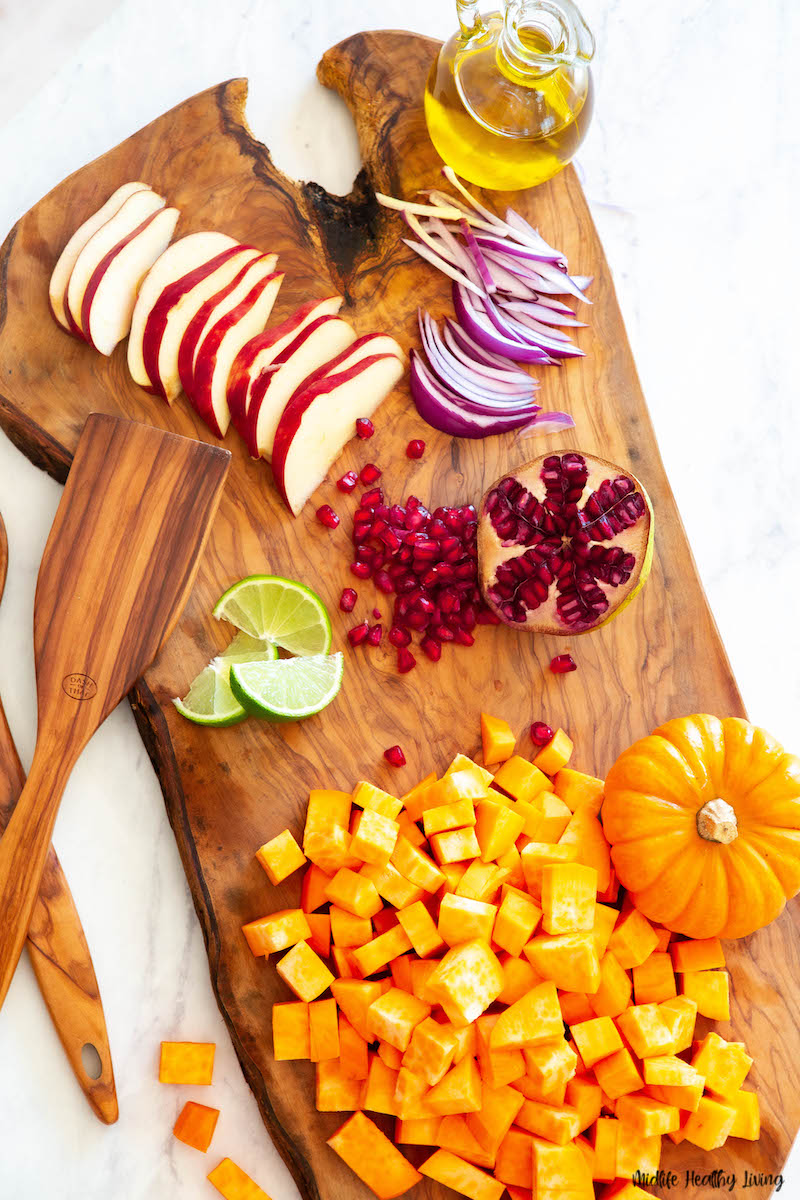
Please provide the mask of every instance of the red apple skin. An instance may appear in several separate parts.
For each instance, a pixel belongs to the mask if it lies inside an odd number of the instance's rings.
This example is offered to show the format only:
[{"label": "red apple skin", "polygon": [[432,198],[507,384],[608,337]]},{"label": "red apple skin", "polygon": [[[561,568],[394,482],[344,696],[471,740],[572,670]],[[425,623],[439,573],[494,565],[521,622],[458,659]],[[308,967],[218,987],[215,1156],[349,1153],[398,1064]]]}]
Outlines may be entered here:
[{"label": "red apple skin", "polygon": [[267,350],[277,342],[292,335],[295,331],[299,332],[308,325],[316,309],[328,305],[330,315],[336,315],[344,300],[336,295],[317,300],[307,301],[281,323],[257,335],[243,346],[233,363],[228,383],[228,400],[232,424],[246,441],[248,436],[245,421],[248,397],[251,383],[250,372],[254,362],[263,350]]},{"label": "red apple skin", "polygon": [[[340,385],[348,382],[376,362],[396,356],[389,354],[378,354],[361,360],[348,370],[335,374],[325,375],[317,380],[304,390],[295,392],[285,407],[276,432],[271,466],[276,487],[282,499],[294,516],[285,488],[284,476],[288,454],[296,434],[300,427],[304,415],[313,402],[321,396],[336,391]],[[352,352],[352,346],[348,352]]]},{"label": "red apple skin", "polygon": [[245,244],[226,248],[206,263],[195,268],[166,286],[148,315],[142,335],[142,353],[145,369],[152,383],[151,387],[143,389],[166,398],[166,393],[159,376],[158,365],[161,344],[171,309],[184,295],[236,254],[256,248]]},{"label": "red apple skin", "polygon": [[[106,271],[111,263],[121,251],[149,225],[157,214],[166,210],[160,209],[145,218],[136,228],[131,231],[106,253],[94,269],[83,295],[81,306],[81,324],[86,332],[84,333],[75,325],[78,335],[89,345],[95,348],[89,333],[89,311],[95,294]],[[76,323],[65,304],[65,310],[71,325]]]},{"label": "red apple skin", "polygon": [[216,436],[223,437],[212,402],[212,383],[217,360],[217,352],[224,337],[235,324],[245,316],[267,288],[283,280],[284,272],[273,272],[257,282],[238,304],[216,322],[203,340],[193,375],[191,392],[187,392],[194,409]]},{"label": "red apple skin", "polygon": [[266,254],[245,264],[235,277],[218,292],[203,303],[184,333],[179,350],[178,367],[181,384],[186,395],[191,397],[193,380],[194,357],[198,342],[208,321],[214,310],[240,283],[246,271],[270,256]]}]

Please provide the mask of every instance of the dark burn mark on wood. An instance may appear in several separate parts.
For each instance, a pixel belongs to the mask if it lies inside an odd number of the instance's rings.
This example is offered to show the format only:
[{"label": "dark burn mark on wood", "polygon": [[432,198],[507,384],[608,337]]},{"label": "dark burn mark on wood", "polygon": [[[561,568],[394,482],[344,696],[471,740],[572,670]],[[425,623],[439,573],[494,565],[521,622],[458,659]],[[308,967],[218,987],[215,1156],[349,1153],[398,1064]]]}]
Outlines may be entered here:
[{"label": "dark burn mark on wood", "polygon": [[316,219],[332,272],[338,277],[348,303],[353,301],[348,292],[348,283],[354,272],[359,260],[365,256],[365,252],[377,247],[377,217],[379,207],[365,171],[363,167],[356,178],[353,190],[346,196],[334,196],[313,181],[301,184],[303,195]]}]

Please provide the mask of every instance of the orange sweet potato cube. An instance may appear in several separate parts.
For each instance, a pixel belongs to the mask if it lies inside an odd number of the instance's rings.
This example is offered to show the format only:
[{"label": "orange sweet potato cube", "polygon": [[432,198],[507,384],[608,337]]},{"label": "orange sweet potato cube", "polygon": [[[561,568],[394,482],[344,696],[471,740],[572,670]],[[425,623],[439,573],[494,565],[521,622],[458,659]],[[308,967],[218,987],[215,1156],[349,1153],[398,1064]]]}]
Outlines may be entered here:
[{"label": "orange sweet potato cube", "polygon": [[616,1017],[616,1025],[637,1056],[643,1059],[650,1057],[664,1055],[670,1052],[673,1042],[672,1031],[663,1020],[658,1005],[654,1004],[632,1006]]},{"label": "orange sweet potato cube", "polygon": [[[501,1003],[509,1006],[519,1000],[537,984],[543,981],[526,959],[512,956],[506,953],[499,956],[504,978],[504,987],[497,999]],[[495,927],[495,937],[497,933],[497,921]]]},{"label": "orange sweet potato cube", "polygon": [[515,844],[504,854],[498,857],[496,864],[499,869],[509,872],[505,880],[509,885],[521,889],[526,889],[525,877],[519,850]]},{"label": "orange sweet potato cube", "polygon": [[427,1016],[414,1027],[409,1044],[403,1056],[403,1066],[425,1079],[428,1086],[433,1087],[441,1081],[453,1064],[458,1041],[449,1026],[443,1025]]},{"label": "orange sweet potato cube", "polygon": [[655,1176],[660,1164],[661,1144],[662,1140],[660,1135],[645,1137],[635,1132],[631,1126],[622,1122],[618,1122],[616,1172],[618,1178],[630,1180],[641,1177]]},{"label": "orange sweet potato cube", "polygon": [[214,1134],[219,1115],[219,1110],[188,1100],[177,1119],[172,1132],[176,1138],[186,1144],[204,1153],[208,1150]]},{"label": "orange sweet potato cube", "polygon": [[535,987],[517,1002],[503,1011],[492,1031],[490,1048],[494,1051],[524,1048],[563,1038],[563,1023],[555,985],[549,981],[545,981]]},{"label": "orange sweet potato cube", "polygon": [[[383,1041],[378,1041],[378,1049],[377,1054],[381,1061],[386,1067],[390,1068],[395,1075],[399,1074],[402,1064],[402,1056],[401,1052],[387,1042]],[[394,1109],[391,1108],[384,1110],[389,1113],[393,1113]],[[397,1089],[395,1079],[394,1084],[394,1093]],[[373,1078],[373,1087],[376,1084]]]},{"label": "orange sweet potato cube", "polygon": [[542,926],[547,934],[564,934],[594,929],[597,883],[597,871],[592,867],[575,863],[547,864],[542,871],[541,883],[542,891]]},{"label": "orange sweet potato cube", "polygon": [[368,1072],[368,1046],[366,1041],[358,1032],[343,1013],[339,1012],[338,1016],[339,1034],[340,1060],[341,1073],[344,1077],[362,1081],[366,1080]]},{"label": "orange sweet potato cube", "polygon": [[596,992],[586,997],[595,1014],[616,1017],[628,1007],[632,992],[632,985],[630,976],[620,965],[612,951],[607,951],[600,963],[600,984]]},{"label": "orange sweet potato cube", "polygon": [[496,1088],[490,1088],[484,1085],[482,1093],[482,1106],[478,1113],[467,1114],[465,1120],[467,1127],[482,1149],[490,1155],[489,1166],[493,1166],[498,1147],[509,1131],[524,1102],[523,1096],[512,1088],[506,1085]]},{"label": "orange sweet potato cube", "polygon": [[480,851],[473,825],[464,828],[433,834],[430,839],[430,844],[434,857],[439,865],[454,863],[459,863],[476,858],[480,856]]},{"label": "orange sweet potato cube", "polygon": [[306,942],[299,942],[277,964],[277,972],[299,999],[308,1003],[320,997],[334,981],[334,977],[324,963]]},{"label": "orange sweet potato cube", "polygon": [[239,1167],[228,1158],[224,1158],[218,1165],[206,1178],[226,1200],[270,1200],[266,1193]]},{"label": "orange sweet potato cube", "polygon": [[502,764],[494,777],[494,783],[518,801],[529,802],[551,787],[549,780],[539,767],[520,756],[514,755]]},{"label": "orange sweet potato cube", "polygon": [[442,864],[441,870],[445,881],[440,891],[440,898],[445,894],[451,893],[455,894],[460,883],[467,871],[468,865],[466,861],[448,864]]},{"label": "orange sweet potato cube", "polygon": [[643,1088],[644,1082],[629,1051],[624,1048],[595,1064],[594,1070],[596,1079],[605,1093],[613,1100]]},{"label": "orange sweet potato cube", "polygon": [[[370,1053],[368,1076],[361,1107],[369,1111],[391,1116],[400,1116],[399,1109],[395,1097],[401,1057],[393,1047],[379,1045],[378,1054]],[[398,1066],[393,1066],[391,1062],[396,1062]],[[391,1058],[390,1063],[385,1060]]]},{"label": "orange sweet potato cube", "polygon": [[275,1003],[272,1008],[273,1052],[276,1061],[297,1060],[308,1060],[310,1056],[310,1037],[309,1004],[302,1002]]},{"label": "orange sweet potato cube", "polygon": [[466,800],[473,804],[488,796],[488,785],[482,774],[475,770],[474,764],[460,769],[451,767],[441,779],[432,787],[427,807],[451,806]]},{"label": "orange sweet potato cube", "polygon": [[403,836],[414,845],[421,846],[425,844],[426,840],[424,834],[417,824],[410,818],[407,812],[401,811],[398,816],[397,821],[399,832],[398,836]]},{"label": "orange sweet potato cube", "polygon": [[304,851],[308,859],[328,875],[333,875],[342,868],[358,868],[361,861],[350,853],[351,837],[349,831],[337,825],[327,831],[308,833],[304,839]]},{"label": "orange sweet potato cube", "polygon": [[673,1041],[668,1052],[674,1056],[691,1047],[693,1039],[697,1013],[697,1007],[696,1002],[685,996],[678,996],[663,1002],[658,1006],[661,1019],[671,1032]]},{"label": "orange sweet potato cube", "polygon": [[438,930],[441,937],[448,946],[454,946],[477,939],[490,943],[498,907],[494,905],[452,894],[446,894],[442,899],[439,912]]},{"label": "orange sweet potato cube", "polygon": [[334,980],[330,987],[341,1011],[350,1023],[365,1041],[371,1041],[371,1035],[367,1027],[366,1016],[369,1007],[375,999],[391,987],[391,982],[386,980],[375,981],[350,978]]},{"label": "orange sweet potato cube", "polygon": [[681,972],[716,969],[725,967],[725,959],[720,940],[716,937],[707,939],[675,941],[670,943],[670,950],[674,971]]},{"label": "orange sweet potato cube", "polygon": [[413,1118],[421,1111],[427,1111],[424,1098],[429,1089],[428,1085],[424,1078],[404,1067],[401,1064],[398,1069],[394,1098],[399,1118]]},{"label": "orange sweet potato cube", "polygon": [[510,1186],[526,1187],[530,1189],[533,1177],[533,1136],[523,1131],[512,1127],[498,1149],[494,1173],[496,1178]]},{"label": "orange sweet potato cube", "polygon": [[579,1119],[577,1111],[567,1106],[555,1106],[532,1100],[525,1099],[516,1120],[516,1124],[523,1129],[537,1136],[559,1145],[565,1145],[579,1135]]},{"label": "orange sweet potato cube", "polygon": [[604,787],[604,780],[564,767],[557,772],[554,779],[554,786],[555,794],[564,802],[571,812],[576,811],[579,807],[586,806],[595,814],[599,813],[602,803]]},{"label": "orange sweet potato cube", "polygon": [[310,834],[329,833],[335,826],[347,831],[349,825],[352,802],[351,794],[345,792],[326,789],[318,789],[310,791],[303,840]]},{"label": "orange sweet potato cube", "polygon": [[444,774],[449,774],[466,771],[482,782],[486,788],[490,787],[493,781],[493,777],[492,772],[485,767],[481,766],[465,755],[458,752]]},{"label": "orange sweet potato cube", "polygon": [[460,1114],[479,1111],[481,1107],[482,1085],[476,1062],[473,1058],[466,1057],[452,1067],[439,1082],[426,1095],[426,1105],[432,1113],[442,1116]]},{"label": "orange sweet potato cube", "polygon": [[360,874],[374,883],[376,889],[383,900],[396,909],[403,909],[422,899],[426,894],[423,888],[411,882],[400,873],[391,862],[381,866],[367,863],[361,869]]},{"label": "orange sweet potato cube", "polygon": [[623,1042],[611,1018],[607,1016],[600,1016],[571,1026],[572,1036],[586,1068],[592,1068],[596,1063],[623,1048]]},{"label": "orange sweet potato cube", "polygon": [[263,942],[268,952],[278,952],[296,945],[300,942],[306,941],[311,935],[311,930],[305,913],[301,909],[280,910],[261,919],[262,935]]},{"label": "orange sweet potato cube", "polygon": [[486,863],[476,858],[466,869],[455,887],[455,895],[488,903],[495,903],[498,895],[508,876],[506,870],[493,863]]},{"label": "orange sweet potato cube", "polygon": [[527,890],[536,901],[541,898],[542,875],[544,867],[551,864],[575,862],[577,850],[575,845],[557,845],[529,842],[521,849],[521,857]]},{"label": "orange sweet potato cube", "polygon": [[617,910],[605,904],[597,903],[595,907],[595,915],[592,930],[596,949],[600,960],[605,955],[610,937],[619,914]]},{"label": "orange sweet potato cube", "polygon": [[531,938],[542,916],[542,911],[525,893],[513,888],[507,888],[499,908],[494,925],[493,936],[495,943],[515,958],[519,958],[524,947]]},{"label": "orange sweet potato cube", "polygon": [[729,984],[729,973],[723,970],[686,971],[681,975],[682,993],[696,1002],[698,1014],[719,1021],[730,1021]]},{"label": "orange sweet potato cube", "polygon": [[241,926],[242,932],[254,957],[269,957],[269,949],[267,943],[267,937],[268,927],[266,923],[267,918],[259,918]]},{"label": "orange sweet potato cube", "polygon": [[363,862],[383,866],[388,864],[395,847],[399,831],[397,822],[371,809],[365,809],[354,815],[350,853]]},{"label": "orange sweet potato cube", "polygon": [[[428,798],[432,785],[437,782],[436,774],[432,772],[418,784],[403,796],[401,800],[405,814],[410,821],[415,822],[420,821],[428,802]],[[404,813],[400,813],[396,819],[400,820]]]},{"label": "orange sweet potato cube", "polygon": [[575,845],[575,861],[595,869],[597,873],[597,893],[604,893],[609,886],[611,874],[610,850],[601,824],[597,816],[588,807],[579,807],[573,814],[559,840],[559,845]]},{"label": "orange sweet potato cube", "polygon": [[365,1083],[346,1075],[339,1060],[335,1059],[326,1059],[316,1063],[315,1094],[315,1105],[318,1112],[343,1112],[359,1110],[364,1106]]},{"label": "orange sweet potato cube", "polygon": [[398,1118],[395,1123],[394,1140],[396,1144],[432,1146],[440,1144],[439,1135],[443,1119],[438,1117],[405,1120]]},{"label": "orange sweet potato cube", "polygon": [[649,921],[635,907],[622,912],[609,940],[608,949],[613,952],[620,966],[626,969],[641,965],[654,951],[658,943],[658,937]]},{"label": "orange sweet potato cube", "polygon": [[364,810],[369,810],[380,814],[396,822],[397,817],[402,809],[403,805],[401,800],[365,781],[361,781],[357,785],[352,795],[352,803]]},{"label": "orange sweet potato cube", "polygon": [[203,1086],[210,1085],[212,1081],[215,1051],[215,1043],[172,1042],[162,1041],[160,1048],[159,1082],[166,1084],[178,1084]]},{"label": "orange sweet potato cube", "polygon": [[534,765],[546,774],[552,776],[565,767],[571,756],[573,749],[573,743],[563,729],[558,729],[551,740],[538,752],[534,759]]},{"label": "orange sweet potato cube", "polygon": [[340,1058],[340,1047],[337,1004],[334,998],[314,1002],[308,1005],[310,1060],[315,1063],[326,1060]]},{"label": "orange sweet potato cube", "polygon": [[311,935],[308,940],[310,947],[322,958],[330,957],[331,941],[331,926],[329,914],[310,913],[306,915]]},{"label": "orange sweet potato cube", "polygon": [[430,913],[422,901],[419,900],[398,912],[398,921],[408,937],[415,954],[422,958],[445,951],[445,943]]},{"label": "orange sweet potato cube", "polygon": [[575,1076],[566,1082],[565,1103],[577,1111],[579,1120],[579,1132],[586,1130],[600,1117],[602,1106],[602,1089],[595,1081],[585,1076]]},{"label": "orange sweet potato cube", "polygon": [[354,958],[363,977],[368,977],[387,965],[395,958],[411,950],[411,943],[402,927],[398,924],[388,930],[363,947],[356,948],[353,952]]},{"label": "orange sweet potato cube", "polygon": [[333,946],[331,949],[331,955],[334,961],[335,971],[337,978],[344,979],[354,979],[358,980],[362,978],[358,967],[353,957],[353,950],[348,948],[344,948]]},{"label": "orange sweet potato cube", "polygon": [[619,1124],[615,1119],[606,1117],[597,1117],[593,1131],[592,1143],[594,1152],[593,1167],[593,1179],[600,1182],[610,1182],[617,1178],[617,1147]]},{"label": "orange sweet potato cube", "polygon": [[290,831],[286,829],[262,846],[256,853],[257,860],[265,871],[272,884],[278,885],[306,863],[306,858]]},{"label": "orange sweet potato cube", "polygon": [[432,835],[476,825],[476,815],[475,806],[471,799],[464,799],[450,804],[429,808],[423,813],[423,829],[426,837],[430,839]]},{"label": "orange sweet potato cube", "polygon": [[568,1197],[572,1200],[592,1200],[594,1192],[591,1177],[591,1171],[586,1159],[577,1144],[558,1145],[534,1135],[532,1145],[533,1183],[533,1195],[541,1199],[551,1195],[557,1197]]},{"label": "orange sweet potato cube", "polygon": [[326,887],[326,895],[331,904],[361,918],[374,918],[381,910],[383,905],[373,881],[347,868],[343,868],[337,872]]},{"label": "orange sweet potato cube", "polygon": [[636,1004],[658,1003],[677,997],[676,982],[670,955],[666,952],[654,951],[641,965],[633,967],[633,985]]},{"label": "orange sweet potato cube", "polygon": [[430,1015],[431,1008],[413,995],[393,986],[389,991],[376,999],[367,1010],[366,1021],[370,1033],[388,1043],[403,1054],[408,1049],[414,1029]]},{"label": "orange sweet potato cube", "polygon": [[512,756],[516,740],[509,725],[505,720],[481,713],[481,732],[484,763],[488,766],[504,762]]},{"label": "orange sweet potato cube", "polygon": [[434,893],[445,883],[445,877],[431,857],[410,842],[401,834],[398,839],[392,858],[392,864],[404,878],[416,886],[422,887],[426,893]]},{"label": "orange sweet potato cube", "polygon": [[724,1099],[739,1092],[754,1060],[746,1052],[743,1043],[730,1043],[714,1032],[709,1032],[700,1044],[691,1061],[691,1065],[704,1077],[706,1089],[711,1092],[718,1098]]},{"label": "orange sweet potato cube", "polygon": [[319,867],[312,863],[304,874],[301,893],[301,907],[306,914],[313,913],[329,901],[325,890],[333,877],[322,871]]},{"label": "orange sweet potato cube", "polygon": [[658,1136],[676,1131],[680,1128],[679,1111],[677,1107],[668,1105],[647,1096],[636,1094],[620,1097],[616,1105],[616,1118],[627,1125],[641,1137]]},{"label": "orange sweet potato cube", "polygon": [[494,1156],[482,1148],[468,1127],[467,1119],[477,1114],[460,1115],[454,1114],[440,1119],[438,1148],[449,1152],[475,1166],[491,1170],[494,1164]]},{"label": "orange sweet potato cube", "polygon": [[685,1139],[707,1151],[717,1149],[725,1143],[736,1119],[737,1111],[735,1107],[705,1096],[700,1099],[697,1109],[690,1116],[684,1128]]},{"label": "orange sweet potato cube", "polygon": [[502,990],[504,981],[502,967],[487,942],[475,940],[449,950],[430,975],[427,984],[427,990],[444,1008],[451,1022],[456,1025],[469,1025],[478,1018],[497,998]]},{"label": "orange sweet potato cube", "polygon": [[741,1090],[726,1097],[725,1104],[733,1108],[736,1115],[728,1136],[754,1141],[758,1140],[760,1136],[760,1117],[758,1095],[754,1092]]},{"label": "orange sweet potato cube", "polygon": [[600,985],[600,971],[599,962],[591,932],[557,935],[537,935],[524,947],[524,952],[536,971],[545,979],[552,980],[559,989],[590,994],[595,993]]},{"label": "orange sweet potato cube", "polygon": [[526,812],[525,833],[535,842],[545,844],[556,844],[569,824],[571,816],[570,811],[564,802],[552,792],[544,791],[535,798],[540,807]]},{"label": "orange sweet potato cube", "polygon": [[647,1085],[663,1085],[674,1086],[693,1085],[698,1082],[704,1082],[698,1071],[690,1064],[674,1055],[662,1055],[649,1058],[643,1061],[644,1078]]},{"label": "orange sweet potato cube", "polygon": [[434,997],[429,995],[427,991],[427,983],[430,976],[439,966],[438,960],[416,960],[412,958],[410,963],[411,981],[411,992],[427,1003],[435,1004],[439,1001]]},{"label": "orange sweet potato cube", "polygon": [[652,926],[658,938],[658,942],[655,950],[660,953],[668,952],[669,947],[672,939],[672,932],[664,927],[657,925]]},{"label": "orange sweet potato cube", "polygon": [[371,1120],[362,1113],[356,1113],[328,1140],[328,1144],[380,1200],[391,1200],[402,1195],[420,1181],[422,1177],[402,1154]]},{"label": "orange sweet potato cube", "polygon": [[439,1149],[421,1166],[421,1173],[431,1179],[450,1188],[471,1200],[500,1200],[505,1191],[504,1185],[482,1170],[447,1150]]},{"label": "orange sweet potato cube", "polygon": [[491,1050],[491,1039],[493,1031],[500,1018],[499,1013],[481,1015],[475,1023],[475,1050],[482,1080],[487,1087],[494,1089],[513,1083],[524,1077],[526,1070],[525,1062],[521,1050],[515,1049]]},{"label": "orange sweet potato cube", "polygon": [[330,910],[331,935],[334,946],[342,948],[351,948],[363,945],[372,939],[373,935],[372,921],[368,918],[356,916],[332,903]]},{"label": "orange sweet potato cube", "polygon": [[525,817],[505,804],[493,799],[486,799],[478,803],[476,809],[476,836],[480,849],[481,858],[487,863],[495,861],[510,851],[525,827]]}]

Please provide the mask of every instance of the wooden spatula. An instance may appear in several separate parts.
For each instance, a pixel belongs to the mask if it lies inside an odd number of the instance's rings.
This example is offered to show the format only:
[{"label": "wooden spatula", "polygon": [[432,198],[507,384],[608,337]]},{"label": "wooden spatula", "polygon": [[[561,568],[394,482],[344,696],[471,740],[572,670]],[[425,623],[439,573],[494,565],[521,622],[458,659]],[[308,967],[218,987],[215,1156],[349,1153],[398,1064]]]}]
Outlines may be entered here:
[{"label": "wooden spatula", "polygon": [[157,654],[175,624],[188,597],[229,467],[230,452],[147,426],[93,413],[84,427],[40,567],[35,600],[34,641],[38,696],[38,737],[29,776],[0,844],[0,1006],[7,993],[26,935],[62,793],[75,762],[91,736]]}]

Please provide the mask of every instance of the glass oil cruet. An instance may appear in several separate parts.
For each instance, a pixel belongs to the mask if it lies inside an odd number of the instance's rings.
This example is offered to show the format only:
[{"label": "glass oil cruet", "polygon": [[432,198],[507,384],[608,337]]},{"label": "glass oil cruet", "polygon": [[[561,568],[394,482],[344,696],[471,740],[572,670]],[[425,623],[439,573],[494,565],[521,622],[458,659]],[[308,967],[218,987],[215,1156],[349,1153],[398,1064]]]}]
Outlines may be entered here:
[{"label": "glass oil cruet", "polygon": [[552,177],[572,159],[586,134],[593,108],[593,90],[589,65],[594,53],[594,37],[572,0],[505,0],[505,11],[482,15],[478,10],[478,0],[456,0],[460,28],[442,48],[432,67],[425,90],[425,113],[430,136],[439,155],[462,177],[476,185],[492,189],[511,190],[534,186]]}]

